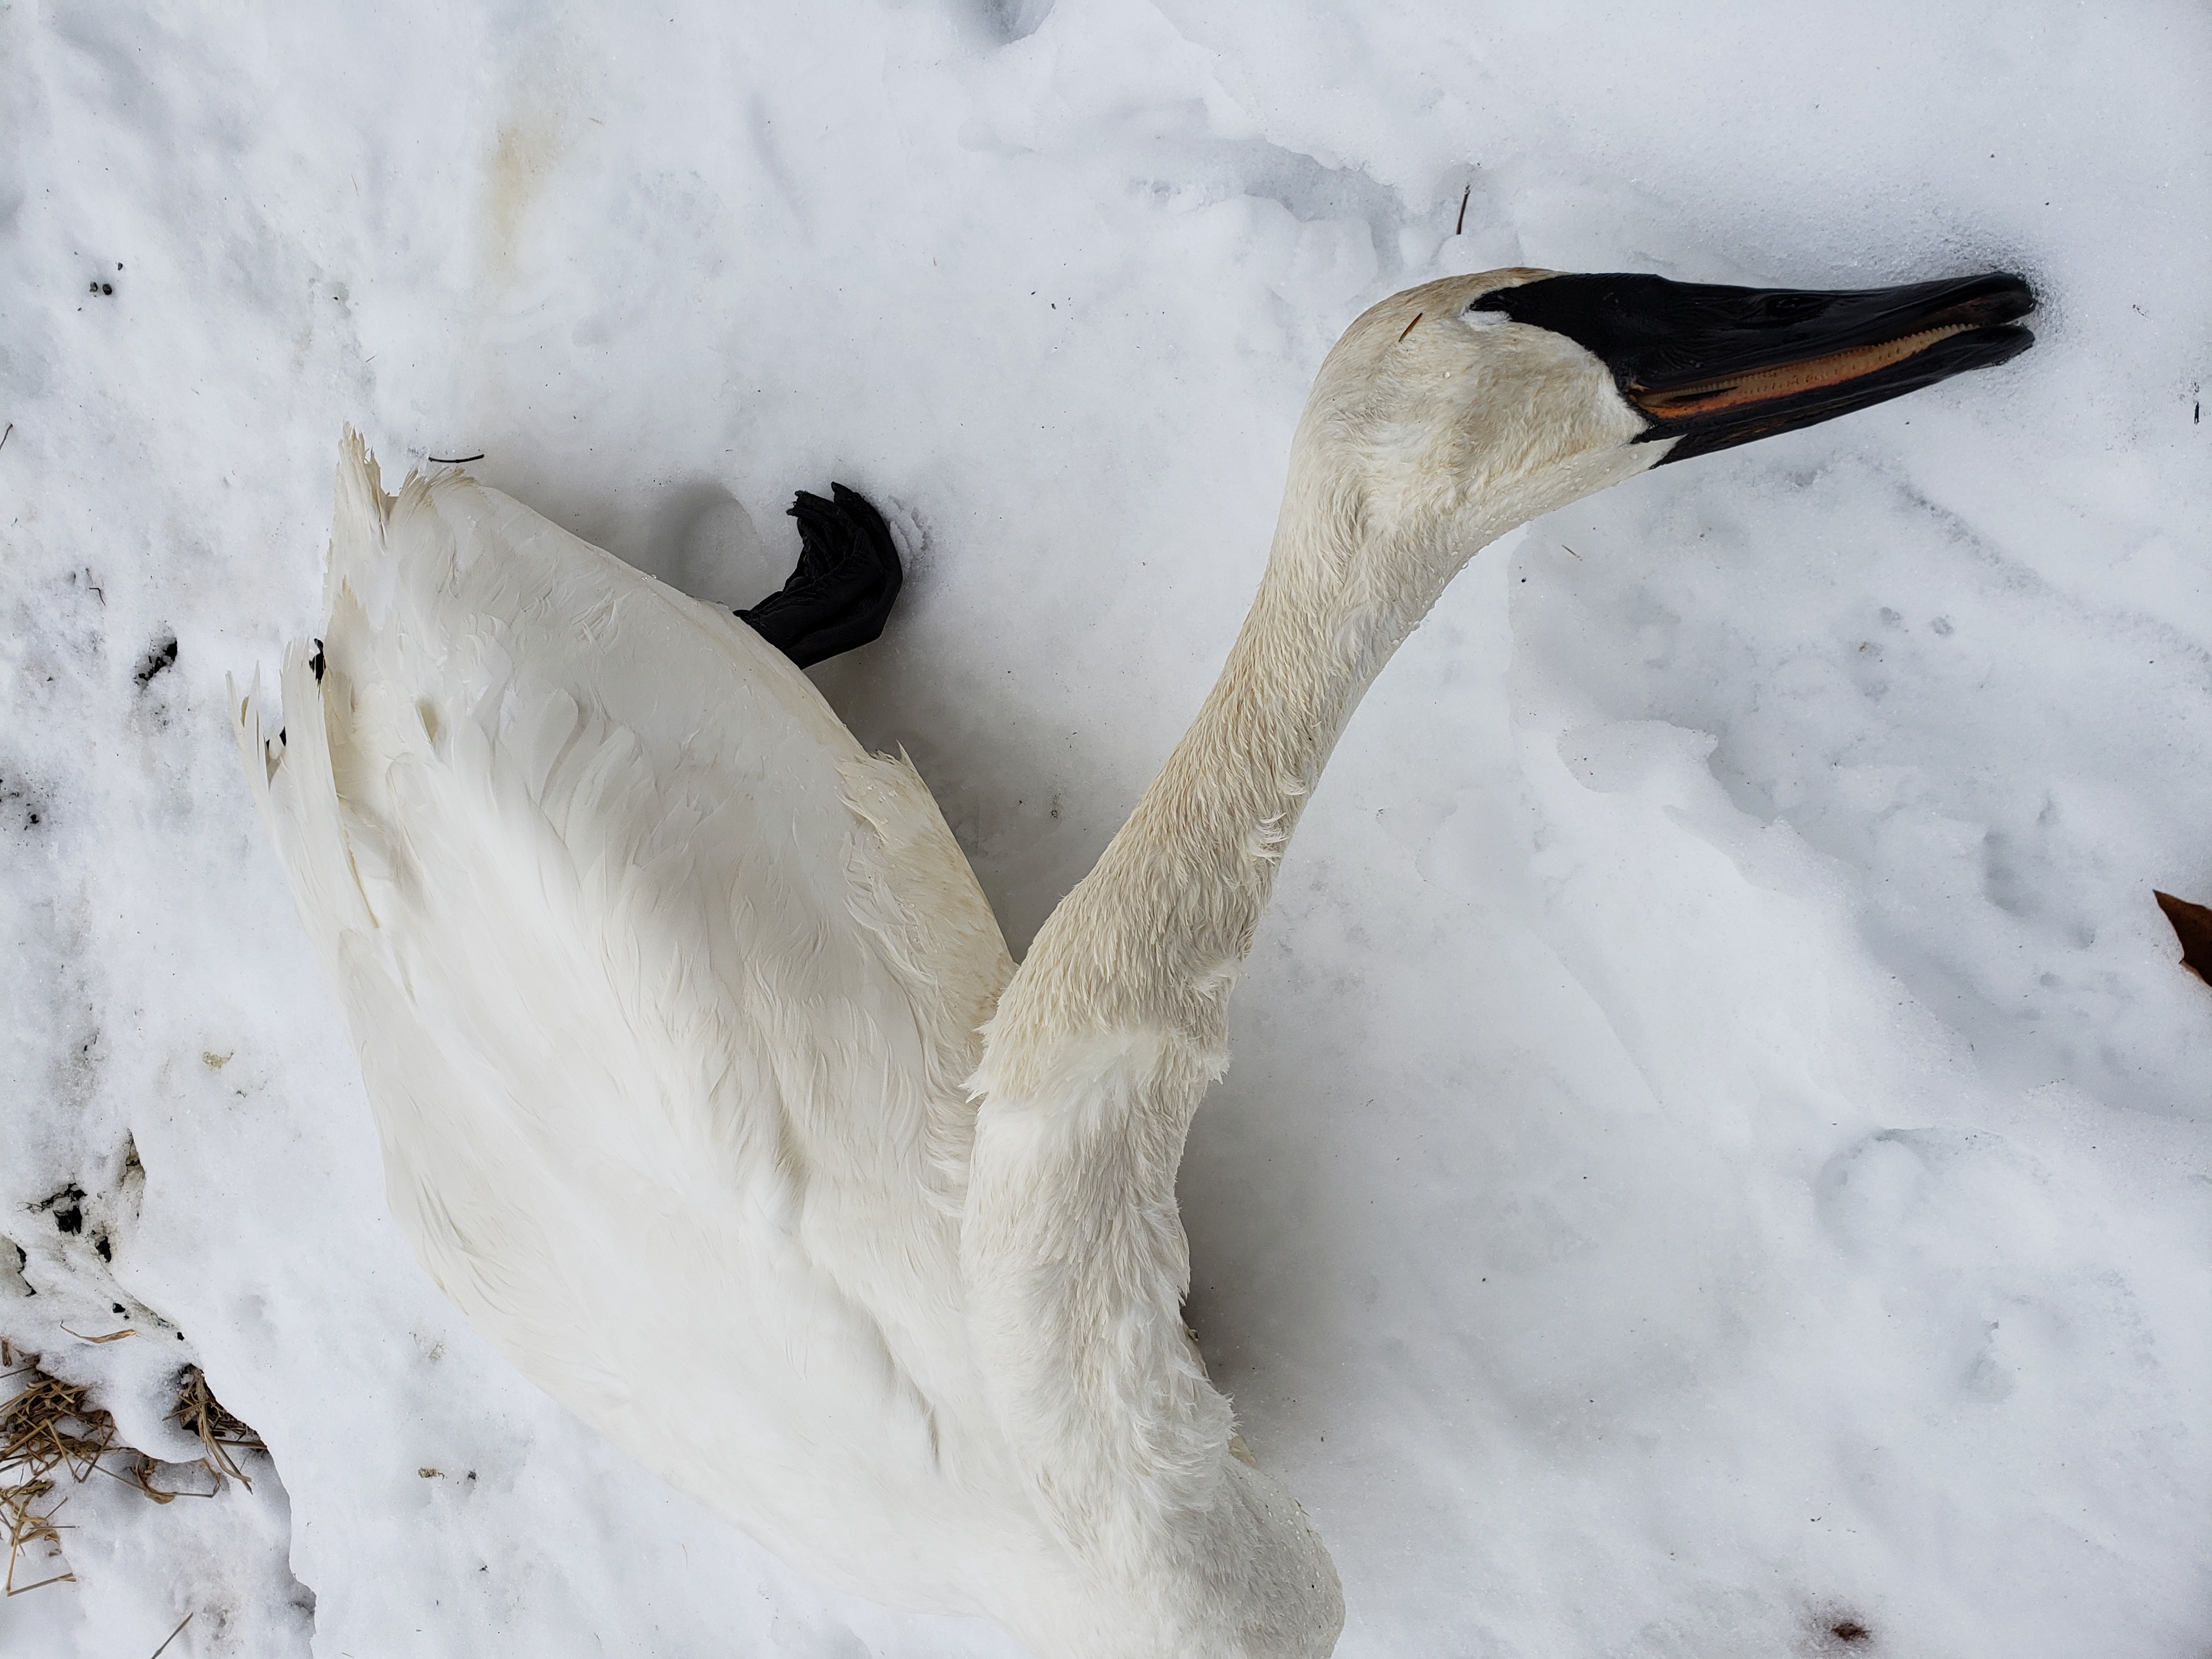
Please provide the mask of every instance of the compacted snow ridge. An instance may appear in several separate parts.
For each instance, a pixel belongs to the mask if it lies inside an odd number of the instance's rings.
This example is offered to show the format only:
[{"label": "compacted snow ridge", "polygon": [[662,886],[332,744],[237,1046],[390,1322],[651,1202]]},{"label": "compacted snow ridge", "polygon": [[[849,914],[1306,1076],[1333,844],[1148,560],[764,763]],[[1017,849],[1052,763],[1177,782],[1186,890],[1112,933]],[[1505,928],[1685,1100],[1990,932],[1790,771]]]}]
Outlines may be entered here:
[{"label": "compacted snow ridge", "polygon": [[391,467],[438,454],[690,592],[748,605],[788,569],[790,492],[844,481],[880,504],[911,557],[907,595],[882,642],[815,672],[864,742],[911,751],[1019,948],[1109,836],[1204,693],[1257,580],[1305,386],[1340,327],[1386,292],[1442,274],[1523,264],[1772,286],[1850,287],[2016,269],[2043,296],[2026,357],[1838,422],[1650,474],[1482,552],[1368,697],[1304,823],[1235,1009],[1236,1063],[1197,1121],[1182,1183],[1202,1346],[1254,1451],[1305,1504],[1343,1571],[1346,1656],[2167,1659],[2212,1645],[2212,1300],[2208,1253],[2212,990],[2185,971],[2152,889],[2212,902],[2212,15],[2194,3],[1821,6],[949,0],[768,6],[15,4],[0,7],[0,900],[7,927],[0,1237],[0,1333],[113,1412],[121,1439],[163,1459],[196,1455],[163,1418],[188,1362],[271,1449],[216,1500],[159,1505],[101,1478],[70,1489],[65,1583],[0,1601],[0,1655],[78,1656],[1012,1656],[988,1626],[908,1618],[818,1589],[586,1434],[471,1337],[394,1232],[357,1072],[239,776],[223,698],[314,628],[337,435],[354,422]]}]

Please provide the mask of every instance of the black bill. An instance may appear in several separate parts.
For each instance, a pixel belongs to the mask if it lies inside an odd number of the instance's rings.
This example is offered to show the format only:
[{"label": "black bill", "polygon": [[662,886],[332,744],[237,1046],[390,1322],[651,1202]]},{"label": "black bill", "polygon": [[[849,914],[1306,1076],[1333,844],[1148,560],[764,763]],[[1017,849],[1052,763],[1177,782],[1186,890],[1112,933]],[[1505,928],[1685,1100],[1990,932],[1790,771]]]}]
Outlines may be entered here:
[{"label": "black bill", "polygon": [[1970,370],[2004,363],[2033,343],[2033,334],[2013,323],[2037,303],[2026,281],[2014,274],[1996,274],[1859,292],[1771,290],[1678,283],[1650,275],[1562,275],[1492,292],[1474,305],[1571,337],[1609,365],[1625,398],[1653,422],[1638,441],[1676,441],[1664,461],[1672,462],[1834,418]]}]

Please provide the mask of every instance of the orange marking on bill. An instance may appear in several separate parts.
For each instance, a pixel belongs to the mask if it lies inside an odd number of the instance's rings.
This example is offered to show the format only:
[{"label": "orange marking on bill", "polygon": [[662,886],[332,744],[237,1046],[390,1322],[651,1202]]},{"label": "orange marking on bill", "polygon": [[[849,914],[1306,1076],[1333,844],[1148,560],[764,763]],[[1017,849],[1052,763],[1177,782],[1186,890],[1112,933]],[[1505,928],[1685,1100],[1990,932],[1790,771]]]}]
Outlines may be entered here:
[{"label": "orange marking on bill", "polygon": [[1680,418],[1711,413],[1846,383],[1907,359],[1942,339],[1970,330],[1975,325],[1953,324],[1928,329],[1895,339],[1760,369],[1659,389],[1633,388],[1634,399],[1646,412],[1662,418]]}]

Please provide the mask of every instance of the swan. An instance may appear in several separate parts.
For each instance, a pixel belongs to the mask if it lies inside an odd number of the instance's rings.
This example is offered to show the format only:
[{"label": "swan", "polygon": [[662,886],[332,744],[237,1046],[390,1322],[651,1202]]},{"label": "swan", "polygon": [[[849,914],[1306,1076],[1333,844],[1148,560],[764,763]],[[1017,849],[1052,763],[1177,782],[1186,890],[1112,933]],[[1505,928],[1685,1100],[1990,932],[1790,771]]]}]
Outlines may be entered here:
[{"label": "swan", "polygon": [[[1344,1616],[1335,1569],[1298,1504],[1249,1455],[1180,1316],[1189,1272],[1174,1182],[1193,1111],[1227,1063],[1226,1007],[1290,836],[1361,693],[1471,556],[1516,525],[1655,466],[1820,421],[2024,350],[2027,283],[2002,274],[1859,293],[1768,291],[1517,269],[1437,281],[1384,300],[1355,320],[1323,362],[1298,428],[1270,562],[1217,684],[1121,831],[1046,922],[1019,969],[926,785],[908,761],[864,752],[775,638],[641,574],[460,472],[408,477],[395,498],[357,435],[340,446],[322,640],[288,649],[278,693],[231,694],[246,772],[359,1054],[395,1218],[443,1292],[526,1376],[640,1462],[818,1580],[911,1611],[988,1615],[1045,1659],[1326,1656]],[[780,641],[866,638],[896,587],[878,561]]]}]

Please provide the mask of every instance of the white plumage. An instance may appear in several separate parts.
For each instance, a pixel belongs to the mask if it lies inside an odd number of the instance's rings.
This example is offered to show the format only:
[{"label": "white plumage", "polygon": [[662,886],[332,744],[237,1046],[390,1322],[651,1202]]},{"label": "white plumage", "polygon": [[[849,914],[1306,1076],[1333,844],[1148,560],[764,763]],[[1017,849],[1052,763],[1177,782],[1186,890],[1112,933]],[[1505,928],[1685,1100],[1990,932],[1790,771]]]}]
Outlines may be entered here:
[{"label": "white plumage", "polygon": [[[958,1220],[974,1109],[961,1088],[981,1049],[976,1030],[1012,969],[994,920],[921,782],[906,763],[865,755],[799,671],[735,618],[667,589],[467,477],[411,478],[394,501],[351,435],[342,449],[320,685],[301,647],[285,663],[286,739],[265,767],[259,696],[246,701],[240,730],[303,913],[344,1004],[380,1122],[392,1209],[442,1290],[526,1373],[592,1424],[812,1571],[908,1604],[975,1611],[951,1587],[990,1569],[988,1546],[1032,1571],[1039,1528],[1004,1524],[1026,1505],[993,1436],[959,1324]],[[805,1541],[826,1535],[866,1569],[856,1576]]]},{"label": "white plumage", "polygon": [[1516,523],[1650,466],[1668,451],[1591,349],[1471,303],[1547,274],[1513,270],[1430,284],[1382,303],[1352,325],[1324,366],[1301,424],[1269,570],[1218,684],[1125,828],[1049,920],[1018,975],[971,871],[909,764],[864,753],[800,672],[736,618],[671,591],[465,477],[410,477],[394,500],[357,438],[341,447],[320,676],[305,646],[286,656],[280,735],[258,688],[235,705],[246,767],[360,1054],[397,1220],[447,1296],[522,1371],[641,1462],[821,1579],[909,1609],[989,1614],[1045,1655],[1079,1659],[1326,1655],[1343,1619],[1335,1573],[1304,1515],[1248,1457],[1179,1318],[1189,1270],[1173,1186],[1191,1113],[1226,1062],[1225,1008],[1288,837],[1358,696],[1469,556]]}]

